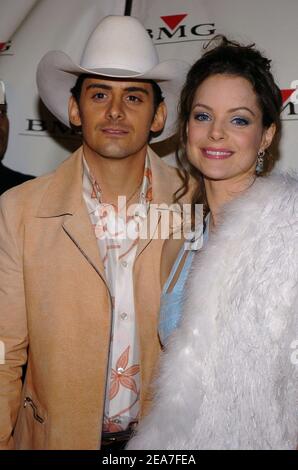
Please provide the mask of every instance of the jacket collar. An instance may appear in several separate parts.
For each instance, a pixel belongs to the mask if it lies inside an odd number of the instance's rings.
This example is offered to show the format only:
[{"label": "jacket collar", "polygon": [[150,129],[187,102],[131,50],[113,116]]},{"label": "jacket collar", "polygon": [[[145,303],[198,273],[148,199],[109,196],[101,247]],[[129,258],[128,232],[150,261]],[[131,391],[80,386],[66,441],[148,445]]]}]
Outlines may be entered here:
[{"label": "jacket collar", "polygon": [[[36,215],[39,218],[50,218],[62,216],[62,228],[77,247],[89,263],[106,283],[104,268],[99,252],[94,233],[83,197],[82,193],[83,161],[83,154],[81,146],[72,156],[60,165],[54,173],[50,183],[43,197]],[[149,147],[148,150],[152,174],[152,185],[153,199],[150,203],[159,204],[163,203],[168,205],[172,204],[172,196],[177,188],[177,179],[169,177],[169,168]],[[153,217],[153,221],[149,230],[150,218],[146,218],[146,234],[150,234],[139,241],[136,257],[138,257],[150,242],[154,236],[160,220],[160,213],[157,217]]]},{"label": "jacket collar", "polygon": [[178,188],[177,183],[177,177],[178,176],[174,177],[174,170],[172,167],[173,174],[171,175],[169,174],[170,166],[163,162],[162,158],[156,155],[150,147],[148,147],[148,153],[150,161],[152,173],[152,190],[153,198],[152,202],[156,204],[164,203],[170,205],[173,203],[173,195]]},{"label": "jacket collar", "polygon": [[[83,157],[82,146],[76,151],[69,158],[60,165],[54,173],[49,186],[43,197],[37,212],[37,217],[55,217],[65,215],[73,215],[79,209],[83,202],[82,193]],[[148,147],[148,152],[152,174],[152,188],[153,198],[152,202],[156,204],[172,204],[172,198],[173,194],[177,189],[177,182],[176,178],[169,178],[169,166]]]},{"label": "jacket collar", "polygon": [[42,199],[36,215],[39,217],[55,217],[65,215],[73,215],[79,208],[82,202],[82,180],[83,168],[82,155],[83,157],[82,147],[81,147],[59,166],[53,174],[51,181]]}]

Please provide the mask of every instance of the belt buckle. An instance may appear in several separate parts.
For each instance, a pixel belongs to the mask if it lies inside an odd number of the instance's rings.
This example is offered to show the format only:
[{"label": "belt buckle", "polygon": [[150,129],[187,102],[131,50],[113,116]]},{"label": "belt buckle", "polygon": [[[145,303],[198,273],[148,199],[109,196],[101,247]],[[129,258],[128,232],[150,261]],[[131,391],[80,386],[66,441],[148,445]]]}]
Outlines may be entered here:
[{"label": "belt buckle", "polygon": [[106,433],[102,433],[102,445],[109,445],[115,442],[119,442],[128,441],[132,435],[135,429],[136,425],[136,423],[131,423],[127,429],[122,431],[116,432]]}]

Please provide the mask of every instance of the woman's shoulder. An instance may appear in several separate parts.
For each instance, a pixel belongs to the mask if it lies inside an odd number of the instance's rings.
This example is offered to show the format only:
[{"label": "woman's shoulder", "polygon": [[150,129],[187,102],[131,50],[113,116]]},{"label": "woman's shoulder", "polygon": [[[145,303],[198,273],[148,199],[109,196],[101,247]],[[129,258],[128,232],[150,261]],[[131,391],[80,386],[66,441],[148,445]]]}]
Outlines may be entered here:
[{"label": "woman's shoulder", "polygon": [[165,240],[162,251],[161,262],[160,276],[161,286],[163,287],[169,276],[171,272],[173,266],[176,260],[180,250],[185,241],[183,237],[176,238],[172,235],[169,239]]},{"label": "woman's shoulder", "polygon": [[262,227],[264,228],[267,222],[269,225],[277,219],[281,222],[291,222],[297,219],[298,211],[298,174],[294,172],[276,173],[267,176],[258,178],[250,188],[225,206],[223,212],[226,223],[231,227],[237,231],[237,226],[241,231],[241,228],[246,227],[248,219],[252,226],[254,221],[259,226],[260,216],[262,221]]},{"label": "woman's shoulder", "polygon": [[259,178],[257,179],[256,184],[258,191],[267,195],[274,200],[275,199],[286,199],[290,195],[297,196],[298,192],[298,173],[294,171],[290,171],[286,172],[275,172],[265,177]]}]

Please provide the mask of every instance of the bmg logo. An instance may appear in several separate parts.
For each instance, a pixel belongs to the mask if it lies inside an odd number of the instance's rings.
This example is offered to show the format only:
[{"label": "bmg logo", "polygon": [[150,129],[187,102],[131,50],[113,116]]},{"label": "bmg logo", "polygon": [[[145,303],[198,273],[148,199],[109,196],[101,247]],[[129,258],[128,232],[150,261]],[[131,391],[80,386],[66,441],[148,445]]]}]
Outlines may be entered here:
[{"label": "bmg logo", "polygon": [[6,41],[8,42],[0,42],[0,53],[2,53],[7,51],[11,48],[12,42],[10,41]]},{"label": "bmg logo", "polygon": [[189,15],[184,13],[183,14],[169,15],[160,17],[163,22],[166,26],[160,26],[155,29],[147,29],[148,35],[155,41],[159,41],[154,44],[167,44],[169,41],[173,43],[178,42],[183,42],[205,40],[213,36],[216,30],[215,23],[213,22],[194,24],[196,25],[180,24]]},{"label": "bmg logo", "polygon": [[298,80],[295,80],[290,83],[290,88],[281,89],[282,99],[283,104],[281,112],[281,119],[286,121],[293,120],[298,120]]},{"label": "bmg logo", "polygon": [[295,91],[291,94],[290,101],[294,104],[298,104],[298,80],[293,80],[291,84],[291,89]]}]

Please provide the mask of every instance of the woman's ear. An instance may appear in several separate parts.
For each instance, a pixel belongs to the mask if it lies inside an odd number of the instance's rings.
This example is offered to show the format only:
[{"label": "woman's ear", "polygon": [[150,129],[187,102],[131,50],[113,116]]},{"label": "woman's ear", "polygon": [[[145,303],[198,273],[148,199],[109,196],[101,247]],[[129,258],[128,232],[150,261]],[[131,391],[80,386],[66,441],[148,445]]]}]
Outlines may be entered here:
[{"label": "woman's ear", "polygon": [[272,123],[269,128],[265,129],[263,133],[261,146],[260,149],[265,150],[271,145],[273,139],[276,132],[276,125],[273,123]]}]

